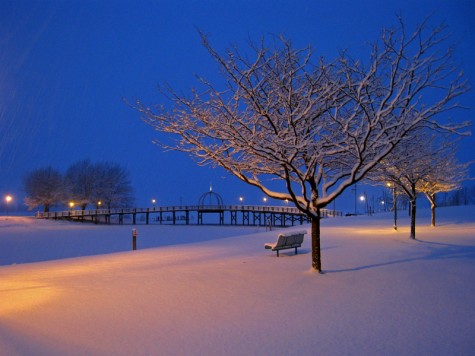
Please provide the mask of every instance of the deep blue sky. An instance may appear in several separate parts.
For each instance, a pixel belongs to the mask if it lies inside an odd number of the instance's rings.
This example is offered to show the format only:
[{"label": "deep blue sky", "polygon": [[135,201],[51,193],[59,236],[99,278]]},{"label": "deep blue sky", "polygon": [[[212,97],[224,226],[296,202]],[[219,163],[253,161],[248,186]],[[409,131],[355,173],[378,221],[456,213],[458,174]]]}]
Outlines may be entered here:
[{"label": "deep blue sky", "polygon": [[[179,152],[165,152],[151,143],[154,133],[140,121],[138,114],[124,104],[121,98],[136,99],[157,102],[156,84],[167,81],[176,88],[186,90],[196,83],[194,75],[199,74],[212,79],[216,78],[216,65],[201,46],[196,27],[208,33],[213,44],[221,50],[230,45],[246,46],[248,38],[259,39],[262,35],[283,34],[298,47],[312,44],[316,55],[334,59],[338,50],[347,49],[355,57],[368,55],[366,43],[377,39],[383,27],[396,25],[395,13],[402,13],[409,25],[413,25],[431,13],[433,23],[446,22],[457,46],[456,57],[473,86],[475,82],[475,6],[472,0],[406,1],[358,0],[288,1],[270,0],[220,1],[116,1],[68,0],[52,1],[0,0],[0,186],[1,204],[6,193],[14,194],[17,204],[23,199],[22,180],[27,171],[50,164],[62,171],[76,161],[86,158],[96,161],[108,160],[120,163],[131,171],[138,206],[148,206],[153,196],[161,204],[195,204],[212,182],[213,189],[222,195],[226,204],[236,204],[241,194],[249,204],[261,203],[263,194],[217,169],[198,167],[190,158]],[[472,90],[461,101],[473,109],[457,112],[457,117],[471,121],[474,114],[475,96]],[[462,143],[461,161],[475,160],[473,136]],[[351,210],[350,205],[346,205],[344,196],[337,201],[336,209]]]}]

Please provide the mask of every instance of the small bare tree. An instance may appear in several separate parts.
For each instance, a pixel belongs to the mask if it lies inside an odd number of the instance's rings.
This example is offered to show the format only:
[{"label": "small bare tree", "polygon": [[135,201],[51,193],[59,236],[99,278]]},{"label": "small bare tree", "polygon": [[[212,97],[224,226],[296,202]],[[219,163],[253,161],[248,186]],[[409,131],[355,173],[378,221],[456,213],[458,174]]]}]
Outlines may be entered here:
[{"label": "small bare tree", "polygon": [[468,169],[471,163],[460,163],[456,157],[457,147],[453,141],[444,145],[437,156],[435,157],[430,170],[427,175],[420,180],[417,187],[418,191],[424,194],[431,204],[431,226],[436,226],[436,209],[437,205],[436,200],[436,194],[453,191],[461,188],[463,181],[467,180],[468,174]]},{"label": "small bare tree", "polygon": [[[221,166],[239,179],[258,188],[274,199],[289,200],[312,221],[312,267],[321,272],[320,231],[320,211],[353,184],[359,181],[393,150],[405,136],[415,128],[422,125],[443,130],[457,130],[458,126],[437,122],[438,115],[459,106],[452,100],[467,90],[467,84],[451,64],[450,51],[442,53],[445,36],[441,28],[426,32],[425,23],[408,36],[401,20],[398,30],[384,30],[381,40],[373,45],[369,61],[355,61],[344,52],[335,62],[327,63],[323,60],[313,64],[311,48],[294,49],[291,43],[283,38],[278,39],[268,48],[263,40],[260,44],[251,46],[252,58],[242,54],[235,48],[221,56],[210,44],[206,36],[201,35],[204,46],[220,66],[225,86],[219,87],[201,78],[201,88],[192,90],[190,95],[182,95],[170,88],[162,89],[162,94],[174,104],[170,110],[163,106],[150,107],[139,102],[134,106],[143,116],[144,121],[157,131],[174,135],[176,141],[169,142],[165,136],[157,142],[164,147],[188,153],[196,158],[200,164]],[[278,184],[268,184],[272,178]]]},{"label": "small bare tree", "polygon": [[432,165],[440,150],[434,147],[433,142],[434,138],[428,135],[426,130],[420,129],[411,133],[384,159],[375,168],[368,176],[371,181],[375,181],[384,184],[387,182],[398,191],[409,199],[410,207],[411,225],[410,234],[411,239],[415,239],[416,233],[416,207],[417,197],[420,192],[418,188],[421,183],[424,179],[429,177],[433,169]]},{"label": "small bare tree", "polygon": [[88,204],[91,203],[94,191],[95,179],[95,168],[92,162],[88,159],[84,159],[73,164],[66,170],[65,178],[66,198],[72,200],[75,204],[80,206],[82,210],[85,210]]},{"label": "small bare tree", "polygon": [[116,163],[108,162],[100,162],[95,164],[94,181],[94,189],[92,195],[92,201],[96,203],[96,207],[99,208],[98,202],[102,202],[107,209],[127,206],[133,202],[133,189],[131,184],[129,171],[125,168]]},{"label": "small bare tree", "polygon": [[435,210],[436,206],[435,197],[436,193],[449,191],[457,189],[466,177],[469,164],[457,163],[456,154],[456,142],[451,136],[424,129],[420,129],[412,132],[369,174],[368,179],[384,184],[389,183],[409,199],[410,207],[411,224],[410,235],[412,239],[416,239],[416,204],[418,195],[423,193],[431,203],[432,219],[432,226],[435,226]]},{"label": "small bare tree", "polygon": [[44,206],[44,212],[48,212],[52,206],[62,201],[64,189],[63,184],[63,178],[61,173],[49,165],[48,167],[34,170],[27,174],[24,180],[24,189],[26,193],[25,203],[30,210],[42,205]]},{"label": "small bare tree", "polygon": [[83,209],[84,211],[89,203],[98,208],[98,202],[101,201],[108,208],[126,206],[133,201],[133,190],[130,180],[130,175],[127,169],[115,163],[107,162],[93,163],[88,159],[77,162],[70,166],[65,175],[66,196],[71,199]]}]

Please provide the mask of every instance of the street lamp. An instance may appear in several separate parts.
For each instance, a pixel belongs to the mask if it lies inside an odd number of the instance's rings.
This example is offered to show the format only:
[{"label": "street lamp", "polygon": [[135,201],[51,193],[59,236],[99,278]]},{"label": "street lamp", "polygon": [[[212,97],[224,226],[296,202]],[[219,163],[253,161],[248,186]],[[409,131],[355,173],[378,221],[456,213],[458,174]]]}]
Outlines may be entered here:
[{"label": "street lamp", "polygon": [[397,230],[397,201],[396,188],[395,184],[389,182],[386,184],[388,188],[392,189],[393,195],[393,201],[394,219],[394,227],[393,225],[394,230]]},{"label": "street lamp", "polygon": [[268,203],[267,202],[267,197],[264,197],[263,200],[264,204]]},{"label": "street lamp", "polygon": [[357,213],[357,183],[355,183],[354,188],[353,186],[352,191],[354,191],[354,214],[356,217]]},{"label": "street lamp", "polygon": [[153,208],[154,206],[155,208],[156,199],[152,199]]},{"label": "street lamp", "polygon": [[69,204],[70,212],[71,212],[74,206],[74,202],[70,201]]},{"label": "street lamp", "polygon": [[14,199],[13,198],[11,195],[7,195],[5,198],[6,204],[6,210],[7,220],[8,218],[9,212],[8,210],[10,202]]},{"label": "street lamp", "polygon": [[369,210],[367,197],[365,192],[364,191],[363,195],[359,196],[361,197],[359,198],[362,203],[365,203],[365,210],[366,214],[370,215],[369,214]]},{"label": "street lamp", "polygon": [[242,204],[244,199],[241,195],[239,198],[240,203]]}]

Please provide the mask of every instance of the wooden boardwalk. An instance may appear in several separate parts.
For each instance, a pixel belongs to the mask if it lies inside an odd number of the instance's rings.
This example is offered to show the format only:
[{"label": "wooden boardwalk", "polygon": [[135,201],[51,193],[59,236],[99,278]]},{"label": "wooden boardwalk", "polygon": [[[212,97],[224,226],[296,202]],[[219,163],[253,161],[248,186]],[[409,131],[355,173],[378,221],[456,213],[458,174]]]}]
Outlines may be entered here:
[{"label": "wooden boardwalk", "polygon": [[[185,205],[183,206],[165,206],[146,208],[128,208],[60,211],[44,213],[38,212],[35,218],[42,219],[61,219],[111,224],[187,224],[195,224],[199,225],[206,224],[233,225],[272,226],[279,226],[284,227],[299,224],[310,223],[309,219],[295,207],[279,206],[222,205]],[[326,209],[322,209],[322,217],[342,216],[341,212]],[[212,220],[205,221],[203,217],[212,214]]]}]

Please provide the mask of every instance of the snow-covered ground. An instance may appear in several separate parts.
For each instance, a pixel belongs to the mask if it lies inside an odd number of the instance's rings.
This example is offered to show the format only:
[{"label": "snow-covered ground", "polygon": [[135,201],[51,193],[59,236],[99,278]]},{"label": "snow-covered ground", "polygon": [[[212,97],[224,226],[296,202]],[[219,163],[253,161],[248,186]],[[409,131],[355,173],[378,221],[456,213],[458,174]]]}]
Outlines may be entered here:
[{"label": "snow-covered ground", "polygon": [[[131,226],[107,226],[36,220],[25,217],[0,217],[0,355],[474,355],[475,344],[475,206],[439,209],[439,227],[429,228],[429,211],[420,211],[417,232],[418,241],[410,241],[407,213],[400,213],[400,231],[393,231],[391,214],[368,217],[348,217],[324,220],[322,229],[323,265],[325,274],[311,272],[310,239],[308,234],[298,256],[291,250],[282,251],[280,259],[272,252],[263,248],[264,243],[275,241],[278,231],[266,232],[263,228],[206,226],[139,226],[138,251],[131,251]],[[301,226],[288,229],[301,230]]]}]

